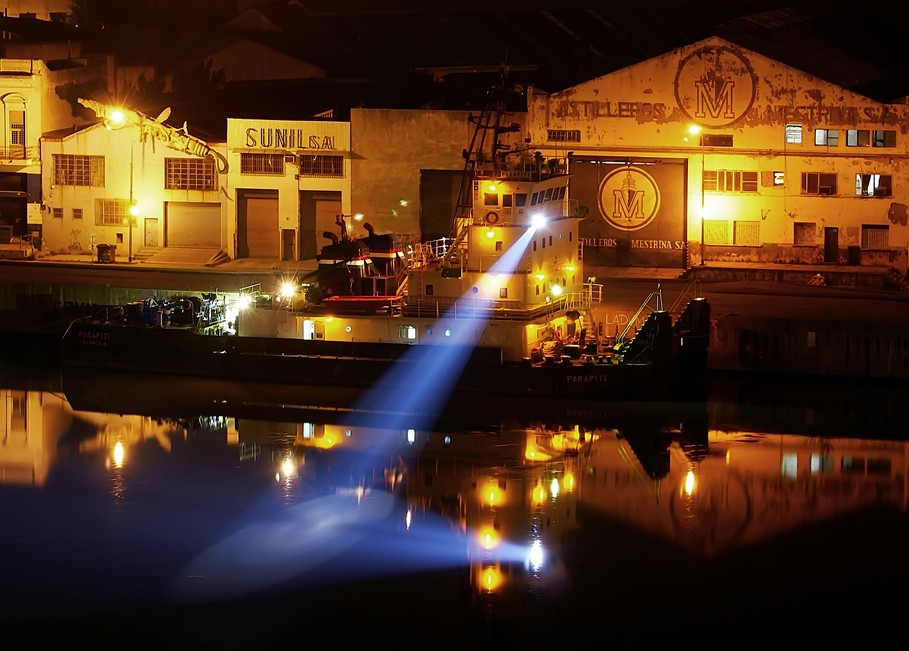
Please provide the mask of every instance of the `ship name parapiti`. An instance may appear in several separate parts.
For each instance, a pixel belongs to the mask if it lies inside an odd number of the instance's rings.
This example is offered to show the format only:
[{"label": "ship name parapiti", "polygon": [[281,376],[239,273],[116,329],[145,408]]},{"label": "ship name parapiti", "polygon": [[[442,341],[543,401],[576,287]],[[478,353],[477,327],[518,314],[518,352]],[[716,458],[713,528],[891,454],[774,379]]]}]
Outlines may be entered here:
[{"label": "ship name parapiti", "polygon": [[96,116],[103,120],[106,128],[113,130],[135,125],[140,134],[140,142],[157,141],[172,149],[203,158],[211,158],[215,161],[219,174],[225,174],[228,170],[228,162],[224,156],[210,147],[206,142],[188,133],[186,122],[180,129],[163,124],[170,114],[170,108],[164,109],[155,120],[137,111],[120,107],[103,104],[94,100],[79,98],[79,103],[95,112]]}]

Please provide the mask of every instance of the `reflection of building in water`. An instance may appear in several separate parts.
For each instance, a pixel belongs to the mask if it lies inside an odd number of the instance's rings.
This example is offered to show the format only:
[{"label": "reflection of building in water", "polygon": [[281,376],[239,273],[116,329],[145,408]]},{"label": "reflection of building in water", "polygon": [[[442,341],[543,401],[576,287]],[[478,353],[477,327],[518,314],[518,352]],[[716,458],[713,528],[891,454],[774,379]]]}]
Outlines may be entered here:
[{"label": "reflection of building in water", "polygon": [[24,390],[0,389],[0,415],[0,482],[10,484],[43,485],[56,454],[58,441],[69,428],[72,421],[72,410],[64,397],[58,394]]},{"label": "reflection of building in water", "polygon": [[0,483],[10,484],[43,485],[58,454],[68,451],[83,453],[104,451],[106,464],[117,466],[125,463],[130,445],[154,439],[165,451],[171,449],[171,435],[186,436],[185,429],[175,423],[138,415],[107,414],[94,412],[74,411],[63,394],[52,392],[0,389],[0,415]]},{"label": "reflection of building in water", "polygon": [[584,469],[582,502],[695,552],[710,555],[874,505],[890,505],[906,511],[909,492],[907,481],[907,442],[849,439],[712,431],[709,436],[708,453],[692,458],[675,441],[653,454],[666,455],[663,474],[653,478],[645,469],[649,460],[639,459],[623,436],[603,437],[593,448]]},{"label": "reflection of building in water", "polygon": [[512,429],[503,426],[501,433],[466,433],[455,437],[440,435],[429,441],[408,474],[408,502],[411,509],[429,510],[443,514],[466,534],[471,566],[471,582],[480,600],[513,591],[524,591],[553,579],[563,566],[557,551],[563,549],[573,536],[577,525],[577,452],[586,437],[576,429],[552,431],[541,427]]}]

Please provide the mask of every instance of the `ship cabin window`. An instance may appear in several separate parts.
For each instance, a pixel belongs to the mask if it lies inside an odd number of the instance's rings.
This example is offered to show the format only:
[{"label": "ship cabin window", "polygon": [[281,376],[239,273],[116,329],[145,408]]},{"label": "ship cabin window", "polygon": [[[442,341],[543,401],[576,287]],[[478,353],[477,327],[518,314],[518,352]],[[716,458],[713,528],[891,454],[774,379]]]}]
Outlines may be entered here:
[{"label": "ship cabin window", "polygon": [[544,201],[551,201],[553,197],[553,188],[548,188],[545,192]]},{"label": "ship cabin window", "polygon": [[502,208],[508,208],[512,207],[513,203],[513,196],[510,194],[505,194],[501,196],[502,200]]},{"label": "ship cabin window", "polygon": [[425,287],[425,295],[430,296],[434,295],[434,288],[432,284],[427,284]]},{"label": "ship cabin window", "polygon": [[526,206],[527,200],[527,193],[516,193],[514,196],[514,203],[516,207],[522,207]]},{"label": "ship cabin window", "polygon": [[533,242],[532,250],[535,251],[537,250],[537,243],[538,242],[534,241]]},{"label": "ship cabin window", "polygon": [[546,238],[544,237],[542,238],[541,239],[542,247],[540,248],[545,249],[546,247]]},{"label": "ship cabin window", "polygon": [[549,239],[549,245],[552,246],[553,240],[552,236],[550,234]]},{"label": "ship cabin window", "polygon": [[407,340],[416,340],[416,328],[412,325],[403,325],[399,327],[399,338]]},{"label": "ship cabin window", "polygon": [[499,195],[496,193],[486,192],[488,193],[484,193],[484,206],[499,206]]},{"label": "ship cabin window", "polygon": [[508,292],[507,287],[503,287],[499,289],[499,298],[502,299],[507,299],[508,297]]},{"label": "ship cabin window", "polygon": [[500,252],[504,250],[503,242],[501,241],[496,241],[495,246],[495,251]]},{"label": "ship cabin window", "polygon": [[531,206],[533,206],[537,204],[538,203],[538,199],[539,193],[534,193],[532,194],[531,199]]}]

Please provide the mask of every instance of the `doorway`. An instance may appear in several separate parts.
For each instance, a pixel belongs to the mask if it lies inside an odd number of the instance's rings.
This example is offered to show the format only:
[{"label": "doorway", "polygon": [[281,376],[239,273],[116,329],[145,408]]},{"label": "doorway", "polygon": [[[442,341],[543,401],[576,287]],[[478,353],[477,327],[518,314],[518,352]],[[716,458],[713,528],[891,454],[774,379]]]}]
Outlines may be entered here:
[{"label": "doorway", "polygon": [[838,231],[838,227],[825,227],[824,232],[824,263],[839,263],[839,252]]}]

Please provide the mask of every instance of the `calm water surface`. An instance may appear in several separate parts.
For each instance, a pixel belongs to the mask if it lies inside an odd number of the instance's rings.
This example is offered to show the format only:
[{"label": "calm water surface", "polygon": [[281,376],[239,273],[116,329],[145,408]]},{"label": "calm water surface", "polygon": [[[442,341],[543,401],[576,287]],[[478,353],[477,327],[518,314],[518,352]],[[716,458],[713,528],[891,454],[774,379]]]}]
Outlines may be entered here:
[{"label": "calm water surface", "polygon": [[737,647],[799,642],[897,646],[904,633],[908,557],[909,446],[901,411],[905,392],[878,387],[830,385],[806,394],[803,384],[721,382],[705,403],[693,405],[461,404],[435,420],[398,414],[358,412],[348,397],[309,396],[275,388],[157,378],[66,378],[24,382],[19,374],[6,372],[0,447],[0,622],[4,632],[37,641],[255,649],[269,643],[373,643],[391,647],[492,648],[537,646],[542,642]]}]

